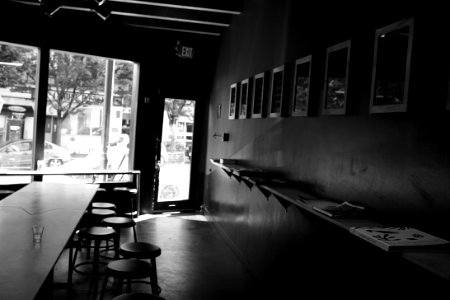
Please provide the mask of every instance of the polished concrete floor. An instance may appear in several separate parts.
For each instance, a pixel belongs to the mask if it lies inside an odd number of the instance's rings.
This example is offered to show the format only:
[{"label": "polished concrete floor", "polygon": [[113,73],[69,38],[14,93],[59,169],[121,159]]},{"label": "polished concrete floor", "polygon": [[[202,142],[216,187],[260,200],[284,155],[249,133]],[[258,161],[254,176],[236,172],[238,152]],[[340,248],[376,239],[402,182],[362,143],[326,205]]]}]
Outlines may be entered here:
[{"label": "polished concrete floor", "polygon": [[[163,252],[157,259],[158,276],[159,284],[162,290],[160,296],[168,300],[239,299],[256,299],[254,282],[249,274],[219,234],[216,228],[201,215],[181,214],[160,214],[158,215],[143,215],[138,218],[137,229],[138,240],[152,243],[158,245]],[[103,276],[97,281],[92,281],[90,276],[74,273],[73,288],[69,291],[64,288],[54,288],[54,300],[65,299],[98,299],[103,281]],[[67,275],[68,249],[62,255],[54,269],[54,283],[67,281]],[[146,284],[132,284],[132,291],[141,291],[150,292],[150,286]],[[109,279],[105,299],[112,299],[115,294],[113,287],[113,281]],[[131,229],[122,229],[121,242],[132,241]],[[77,260],[78,263],[86,259],[86,252],[82,252]]]}]

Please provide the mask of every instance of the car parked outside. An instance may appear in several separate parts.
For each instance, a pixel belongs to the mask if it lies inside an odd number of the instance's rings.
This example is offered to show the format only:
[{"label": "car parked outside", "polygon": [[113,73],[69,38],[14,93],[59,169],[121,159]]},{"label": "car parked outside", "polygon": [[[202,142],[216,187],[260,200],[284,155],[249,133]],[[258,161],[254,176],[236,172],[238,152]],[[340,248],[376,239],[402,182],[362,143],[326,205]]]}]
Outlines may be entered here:
[{"label": "car parked outside", "polygon": [[[0,147],[0,168],[18,170],[28,170],[32,169],[32,140],[18,140],[14,141],[8,142]],[[56,167],[68,162],[72,159],[71,156],[70,151],[50,142],[45,141],[44,150],[44,158],[45,166],[50,167]]]}]

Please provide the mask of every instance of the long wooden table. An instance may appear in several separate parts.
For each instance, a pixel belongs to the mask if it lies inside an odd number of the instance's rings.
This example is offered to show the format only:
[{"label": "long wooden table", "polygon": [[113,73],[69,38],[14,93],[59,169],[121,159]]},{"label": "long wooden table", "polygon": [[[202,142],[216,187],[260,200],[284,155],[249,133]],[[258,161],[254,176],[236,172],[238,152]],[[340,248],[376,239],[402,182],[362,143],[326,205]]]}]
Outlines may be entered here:
[{"label": "long wooden table", "polygon": [[[100,185],[96,184],[70,184],[33,182],[0,201],[0,299],[17,300],[35,299],[44,283],[48,281],[48,277],[53,275],[53,268],[72,234]],[[41,244],[38,248],[33,242],[32,227],[35,223],[45,227]]]},{"label": "long wooden table", "polygon": [[[126,170],[122,171],[112,170],[98,170],[76,171],[67,171],[56,169],[34,170],[0,170],[0,176],[31,176],[35,177],[50,176],[63,176],[86,175],[90,175],[94,176],[101,175],[128,175],[133,177],[133,181],[137,191],[137,206],[136,208],[138,216],[140,213],[140,204],[141,200],[140,193],[140,187],[141,181],[140,177],[141,173],[140,170]],[[37,181],[41,181],[41,179],[37,179]]]}]

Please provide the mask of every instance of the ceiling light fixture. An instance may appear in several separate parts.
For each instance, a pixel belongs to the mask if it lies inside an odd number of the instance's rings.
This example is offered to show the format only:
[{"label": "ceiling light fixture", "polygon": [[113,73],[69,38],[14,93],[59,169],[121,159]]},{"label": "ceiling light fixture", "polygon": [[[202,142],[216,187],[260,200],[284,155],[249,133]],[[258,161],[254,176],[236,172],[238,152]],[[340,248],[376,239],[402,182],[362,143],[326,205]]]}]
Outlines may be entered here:
[{"label": "ceiling light fixture", "polygon": [[91,11],[93,11],[95,13],[104,21],[111,15],[111,9],[105,3],[108,1],[104,0],[92,0]]}]

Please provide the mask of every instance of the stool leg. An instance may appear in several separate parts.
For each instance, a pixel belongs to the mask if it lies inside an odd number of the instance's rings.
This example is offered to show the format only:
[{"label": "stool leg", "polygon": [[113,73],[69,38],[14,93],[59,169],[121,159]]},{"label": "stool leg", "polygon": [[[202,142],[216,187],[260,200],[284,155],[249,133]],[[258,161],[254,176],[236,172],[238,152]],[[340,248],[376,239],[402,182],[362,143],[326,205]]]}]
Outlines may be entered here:
[{"label": "stool leg", "polygon": [[124,279],[120,278],[117,280],[116,293],[117,294],[119,295],[122,294],[123,280]]},{"label": "stool leg", "polygon": [[134,238],[134,242],[137,242],[137,239],[136,228],[137,227],[133,226],[133,232]]},{"label": "stool leg", "polygon": [[130,204],[131,208],[130,216],[133,220],[134,216],[134,202],[133,204],[134,200],[134,195],[133,195],[130,197],[131,201],[131,206]]},{"label": "stool leg", "polygon": [[127,279],[127,284],[126,291],[127,293],[131,293],[131,279]]},{"label": "stool leg", "polygon": [[91,240],[87,239],[86,240],[86,245],[87,255],[87,259],[90,259],[90,252],[91,244]]},{"label": "stool leg", "polygon": [[156,260],[155,258],[151,258],[151,264],[152,268],[151,275],[151,285],[152,293],[156,295],[159,295],[160,293],[158,285],[157,273]]},{"label": "stool leg", "polygon": [[[74,257],[69,259],[73,260],[72,261],[72,271],[74,270],[76,261],[77,255],[79,251],[81,246],[81,242],[79,240],[78,243],[77,243],[74,255]],[[71,275],[70,275],[71,277],[73,276]]]},{"label": "stool leg", "polygon": [[93,267],[93,277],[97,280],[99,269],[98,271],[99,265],[99,253],[100,245],[101,241],[99,240],[95,240],[94,252]]},{"label": "stool leg", "polygon": [[114,238],[114,246],[115,256],[114,254],[115,259],[118,259],[119,257],[119,253],[120,237],[120,233],[121,229],[119,228],[116,229],[116,234]]},{"label": "stool leg", "polygon": [[73,259],[72,255],[73,256],[73,235],[72,235],[70,239],[69,246],[69,258],[68,275],[68,284],[70,288],[72,286],[72,282],[73,268],[75,262],[71,259]]},{"label": "stool leg", "polygon": [[101,291],[100,298],[98,299],[103,300],[107,284],[109,277],[109,276],[106,272],[105,276]]}]

